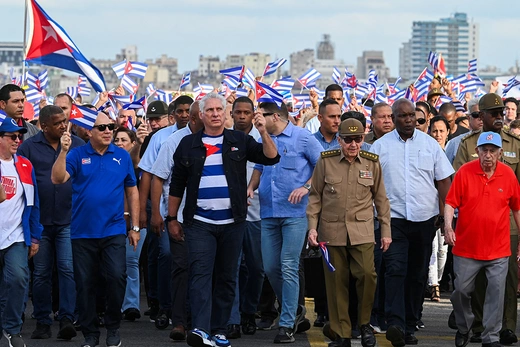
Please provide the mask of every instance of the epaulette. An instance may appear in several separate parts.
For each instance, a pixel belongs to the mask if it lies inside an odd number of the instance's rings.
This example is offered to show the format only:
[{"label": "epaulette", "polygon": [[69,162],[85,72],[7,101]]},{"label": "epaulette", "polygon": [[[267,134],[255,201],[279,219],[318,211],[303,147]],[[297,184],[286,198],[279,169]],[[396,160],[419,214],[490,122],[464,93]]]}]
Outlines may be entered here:
[{"label": "epaulette", "polygon": [[372,161],[378,161],[379,156],[376,154],[362,150],[359,153],[360,157],[368,159]]},{"label": "epaulette", "polygon": [[341,154],[341,150],[339,149],[334,149],[336,150],[332,150],[322,151],[321,154],[321,158],[325,158],[330,157],[337,156]]},{"label": "epaulette", "polygon": [[475,130],[470,132],[466,135],[467,136],[462,137],[461,142],[464,141],[470,137],[476,134],[482,133],[480,132],[483,130]]},{"label": "epaulette", "polygon": [[513,133],[509,130],[510,131],[504,131],[505,133],[514,138],[518,140],[520,140],[520,136],[518,135]]}]

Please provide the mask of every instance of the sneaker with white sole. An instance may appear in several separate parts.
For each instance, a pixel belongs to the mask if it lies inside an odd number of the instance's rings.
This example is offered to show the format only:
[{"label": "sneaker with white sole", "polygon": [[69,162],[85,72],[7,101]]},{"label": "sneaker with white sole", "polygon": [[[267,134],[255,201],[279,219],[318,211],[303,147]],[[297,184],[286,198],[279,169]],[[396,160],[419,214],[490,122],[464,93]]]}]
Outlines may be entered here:
[{"label": "sneaker with white sole", "polygon": [[26,347],[26,346],[20,333],[16,334],[9,334],[5,331],[3,331],[3,335],[5,336],[8,341],[9,347]]},{"label": "sneaker with white sole", "polygon": [[211,337],[207,332],[202,329],[195,328],[195,329],[190,330],[187,335],[186,340],[188,345],[194,347],[213,347],[216,345],[215,344]]},{"label": "sneaker with white sole", "polygon": [[118,329],[107,330],[106,345],[108,347],[120,347],[121,345],[121,341],[119,331]]},{"label": "sneaker with white sole", "polygon": [[231,347],[231,345],[229,341],[225,335],[221,334],[216,334],[212,336],[212,341],[213,341],[215,346],[220,347]]}]

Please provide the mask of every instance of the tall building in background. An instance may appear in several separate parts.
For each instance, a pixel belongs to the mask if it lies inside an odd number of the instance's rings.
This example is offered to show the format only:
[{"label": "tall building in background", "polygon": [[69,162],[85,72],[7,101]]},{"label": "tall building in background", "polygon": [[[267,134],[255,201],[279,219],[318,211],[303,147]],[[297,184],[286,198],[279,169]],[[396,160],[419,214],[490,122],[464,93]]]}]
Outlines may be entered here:
[{"label": "tall building in background", "polygon": [[318,42],[317,53],[317,59],[324,60],[334,60],[335,58],[335,50],[334,46],[330,40],[330,34],[324,34],[323,37],[323,41]]},{"label": "tall building in background", "polygon": [[[448,74],[455,75],[461,74],[467,72],[468,65],[468,61],[478,57],[479,53],[479,27],[478,23],[468,22],[468,18],[466,13],[454,13],[451,17],[441,19],[438,21],[414,21],[412,27],[412,37],[409,43],[404,43],[402,49],[400,49],[400,70],[400,74],[403,76],[407,74],[406,67],[406,60],[410,61],[411,65],[411,78],[417,77],[428,64],[427,59],[430,51],[441,53],[445,61],[445,65]],[[410,44],[409,50],[405,45]]]},{"label": "tall building in background", "polygon": [[356,74],[357,78],[362,79],[367,79],[370,70],[375,70],[378,76],[378,80],[382,82],[389,79],[390,75],[390,70],[385,64],[384,56],[382,51],[363,51],[362,56],[357,58],[357,63]]}]

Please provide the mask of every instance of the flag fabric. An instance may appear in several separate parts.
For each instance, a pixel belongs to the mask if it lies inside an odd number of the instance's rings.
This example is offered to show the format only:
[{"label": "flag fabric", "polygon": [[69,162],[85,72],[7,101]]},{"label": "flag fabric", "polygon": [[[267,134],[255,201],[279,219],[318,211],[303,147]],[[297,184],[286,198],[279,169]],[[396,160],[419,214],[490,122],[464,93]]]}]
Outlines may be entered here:
[{"label": "flag fabric", "polygon": [[258,102],[269,102],[276,103],[278,107],[281,107],[281,105],[283,101],[283,96],[274,89],[270,87],[270,86],[259,81],[256,81],[256,89],[255,87],[256,94],[256,98]]},{"label": "flag fabric", "polygon": [[164,102],[168,105],[173,101],[173,95],[170,93],[159,89],[159,90],[156,91],[156,95],[155,97],[156,99]]},{"label": "flag fabric", "polygon": [[128,76],[141,78],[145,77],[148,65],[147,64],[133,61],[127,61],[126,59],[122,61],[113,65],[112,68],[116,74],[116,75],[120,80],[124,76]]},{"label": "flag fabric", "polygon": [[72,104],[70,116],[70,122],[77,125],[90,130],[92,129],[94,125],[97,118],[98,112],[85,107],[74,104]]},{"label": "flag fabric", "polygon": [[398,92],[392,95],[390,95],[386,98],[388,98],[388,104],[391,105],[397,100],[404,97],[405,93],[406,93],[407,89],[403,89]]},{"label": "flag fabric", "polygon": [[243,76],[245,72],[245,66],[239,66],[231,68],[218,71],[221,74],[234,79],[240,82],[242,81]]},{"label": "flag fabric", "polygon": [[366,84],[373,89],[377,89],[378,77],[375,70],[370,70],[368,76],[367,82]]},{"label": "flag fabric", "polygon": [[237,89],[240,84],[241,83],[237,80],[228,76],[229,77],[224,78],[224,79],[222,82],[222,83],[228,85],[226,86],[232,90],[233,90]]},{"label": "flag fabric", "polygon": [[48,16],[46,13],[35,0],[30,0],[31,6],[28,7],[29,33],[27,49],[26,60],[38,64],[53,66],[84,75],[96,91],[101,92],[106,89],[104,80],[100,71],[88,61],[62,27]]},{"label": "flag fabric", "polygon": [[[33,118],[34,119],[39,117],[40,110],[40,106],[39,102],[37,103],[32,104],[34,113]],[[1,121],[0,124],[1,126]]]},{"label": "flag fabric", "polygon": [[271,85],[271,87],[277,91],[282,94],[287,92],[291,92],[294,86],[295,80],[290,78],[283,78],[285,79],[275,80]]},{"label": "flag fabric", "polygon": [[342,87],[344,88],[348,87],[349,88],[355,88],[358,86],[358,82],[356,77],[355,74],[351,73],[345,67],[345,75],[341,83]]},{"label": "flag fabric", "polygon": [[432,67],[435,71],[437,69],[438,63],[438,57],[436,53],[431,51],[430,52],[428,56],[428,62]]},{"label": "flag fabric", "polygon": [[127,124],[127,128],[132,131],[134,132],[138,131],[137,130],[134,125],[133,122],[133,121],[132,117],[128,117]]},{"label": "flag fabric", "polygon": [[267,64],[265,70],[264,68],[263,76],[266,76],[274,73],[280,67],[287,62],[287,60],[283,58],[281,58]]},{"label": "flag fabric", "polygon": [[210,93],[214,90],[214,87],[212,85],[206,84],[200,84],[199,82],[198,86],[193,89],[194,94],[195,93],[204,94],[204,95]]},{"label": "flag fabric", "polygon": [[293,99],[293,108],[298,108],[298,109],[302,108],[306,108],[311,106],[310,95],[308,94],[293,94],[292,101]]},{"label": "flag fabric", "polygon": [[184,75],[183,76],[180,83],[179,89],[183,88],[189,85],[191,80],[191,73],[188,73]]},{"label": "flag fabric", "polygon": [[153,83],[149,83],[149,84],[146,89],[147,93],[149,96],[155,93],[156,91],[155,85]]},{"label": "flag fabric", "polygon": [[134,95],[133,94],[127,95],[121,95],[109,94],[109,101],[116,102],[117,102],[122,105],[129,103],[131,103],[133,100]]},{"label": "flag fabric", "polygon": [[134,94],[137,92],[139,85],[131,79],[128,75],[124,75],[122,79],[121,80],[121,86],[130,93],[133,94]]},{"label": "flag fabric", "polygon": [[75,99],[78,95],[78,87],[67,87],[66,94],[67,94],[73,99]]},{"label": "flag fabric", "polygon": [[323,91],[315,87],[312,87],[311,90],[317,93],[318,97],[318,104],[322,104],[321,103],[324,99],[325,95],[325,91],[323,89]]},{"label": "flag fabric", "polygon": [[477,60],[476,58],[471,60],[468,63],[468,73],[476,73],[477,71]]},{"label": "flag fabric", "polygon": [[334,266],[332,265],[326,244],[326,242],[319,242],[319,247],[328,269],[329,269],[329,271],[333,272],[336,270]]},{"label": "flag fabric", "polygon": [[5,112],[6,111],[0,110],[0,125],[2,124],[5,119],[6,119],[7,115]]},{"label": "flag fabric", "polygon": [[129,110],[132,109],[136,110],[137,109],[144,108],[144,105],[146,101],[146,97],[144,95],[143,97],[130,103],[124,105],[121,107],[125,110]]},{"label": "flag fabric", "polygon": [[[476,75],[472,74],[465,74],[467,75],[462,75],[453,80],[459,83],[459,93],[463,93],[474,92],[479,88],[477,87],[484,87],[485,83]],[[461,76],[465,76],[462,79]]]},{"label": "flag fabric", "polygon": [[249,88],[254,89],[256,84],[256,79],[254,74],[251,69],[247,68],[245,72],[243,77],[243,81]]},{"label": "flag fabric", "polygon": [[504,84],[503,95],[504,96],[513,88],[519,85],[520,85],[520,81],[517,77],[516,75],[508,80],[506,84]]},{"label": "flag fabric", "polygon": [[418,81],[424,80],[430,82],[432,81],[434,77],[434,73],[429,70],[426,68],[424,68],[424,69],[422,72],[418,77],[415,83],[420,82]]},{"label": "flag fabric", "polygon": [[47,69],[46,69],[42,71],[37,75],[36,75],[28,71],[27,74],[27,84],[31,87],[41,92],[42,91],[47,87],[48,81],[48,76]]},{"label": "flag fabric", "polygon": [[316,70],[317,69],[311,68],[303,74],[298,78],[298,80],[302,86],[306,88],[310,88],[312,86],[316,84],[311,82],[314,82],[321,77],[321,74]]},{"label": "flag fabric", "polygon": [[89,96],[91,92],[91,89],[87,87],[83,86],[79,86],[77,87],[78,93],[79,95],[84,96]]},{"label": "flag fabric", "polygon": [[475,98],[479,98],[486,94],[487,93],[480,88],[478,88],[474,95]]},{"label": "flag fabric", "polygon": [[30,88],[25,91],[27,101],[31,103],[35,103],[38,102],[44,97],[42,92],[38,90],[33,88]]},{"label": "flag fabric", "polygon": [[332,75],[332,79],[334,83],[339,84],[340,84],[341,73],[337,67],[334,67],[333,70]]},{"label": "flag fabric", "polygon": [[439,53],[438,58],[438,65],[436,71],[436,72],[442,77],[446,76],[447,72],[446,71],[444,58],[443,58],[441,53]]},{"label": "flag fabric", "polygon": [[247,97],[249,93],[247,89],[243,88],[238,88],[234,91],[236,92],[236,96],[237,98],[240,97]]},{"label": "flag fabric", "polygon": [[[379,103],[383,102],[388,103],[388,98],[385,93],[380,91],[380,92],[377,93],[375,97],[375,103]],[[392,94],[394,94],[393,92]]]},{"label": "flag fabric", "polygon": [[79,75],[78,78],[78,86],[85,87],[87,87],[87,78],[85,76]]}]

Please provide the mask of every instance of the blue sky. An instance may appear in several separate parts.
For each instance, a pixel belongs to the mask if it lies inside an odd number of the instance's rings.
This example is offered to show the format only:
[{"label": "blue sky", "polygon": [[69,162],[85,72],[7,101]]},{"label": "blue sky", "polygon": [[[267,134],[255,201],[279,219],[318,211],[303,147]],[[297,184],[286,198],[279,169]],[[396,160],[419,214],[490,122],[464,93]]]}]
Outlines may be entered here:
[{"label": "blue sky", "polygon": [[[218,55],[223,60],[227,54],[242,54],[252,52],[268,53],[274,56],[287,58],[293,52],[307,48],[315,48],[324,33],[330,34],[336,49],[336,58],[342,59],[347,63],[354,64],[364,50],[382,50],[392,75],[398,75],[399,47],[410,38],[413,20],[436,20],[447,17],[454,12],[466,12],[470,19],[480,24],[480,45],[479,66],[496,65],[504,71],[515,64],[515,60],[519,59],[520,1],[500,1],[465,0],[448,3],[440,2],[403,0],[350,1],[330,0],[311,1],[307,0],[251,0],[247,1],[227,0],[219,2],[206,0],[175,1],[159,0],[140,1],[134,0],[87,0],[77,1],[39,0],[40,4],[52,18],[65,29],[83,53],[89,58],[113,58],[125,45],[137,44],[140,60],[158,57],[163,53],[179,59],[179,72],[197,68],[199,55]],[[21,41],[23,37],[23,0],[0,0],[3,29],[0,33],[0,41]]]}]

